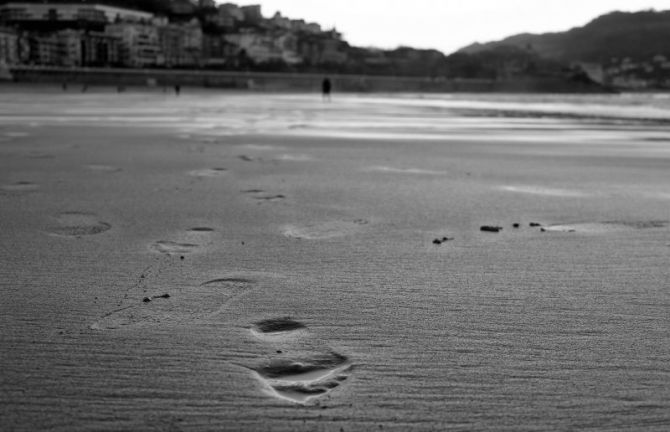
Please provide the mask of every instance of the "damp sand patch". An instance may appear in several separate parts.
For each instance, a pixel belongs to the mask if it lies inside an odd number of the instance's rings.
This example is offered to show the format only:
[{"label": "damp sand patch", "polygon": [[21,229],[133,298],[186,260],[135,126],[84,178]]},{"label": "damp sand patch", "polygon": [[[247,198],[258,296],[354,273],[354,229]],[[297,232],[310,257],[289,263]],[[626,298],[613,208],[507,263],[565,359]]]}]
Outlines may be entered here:
[{"label": "damp sand patch", "polygon": [[502,186],[498,189],[509,192],[534,195],[540,195],[554,197],[585,197],[590,195],[581,191],[559,188],[549,188],[537,186]]},{"label": "damp sand patch", "polygon": [[369,221],[364,219],[357,219],[352,221],[340,220],[323,222],[304,225],[284,225],[281,230],[284,236],[297,239],[316,240],[323,240],[347,236],[360,232],[365,226],[369,224]]},{"label": "damp sand patch", "polygon": [[574,233],[597,234],[603,234],[613,232],[654,229],[661,229],[666,228],[670,225],[670,221],[656,220],[640,221],[616,221],[594,222],[559,224],[552,225],[540,228],[542,231],[552,233]]},{"label": "damp sand patch", "polygon": [[39,189],[39,185],[29,181],[20,181],[8,184],[0,186],[0,190],[10,193],[22,193],[33,192]]},{"label": "damp sand patch", "polygon": [[403,168],[387,166],[370,166],[365,169],[365,171],[372,172],[387,173],[391,174],[408,175],[442,175],[446,172],[441,171],[418,168]]}]

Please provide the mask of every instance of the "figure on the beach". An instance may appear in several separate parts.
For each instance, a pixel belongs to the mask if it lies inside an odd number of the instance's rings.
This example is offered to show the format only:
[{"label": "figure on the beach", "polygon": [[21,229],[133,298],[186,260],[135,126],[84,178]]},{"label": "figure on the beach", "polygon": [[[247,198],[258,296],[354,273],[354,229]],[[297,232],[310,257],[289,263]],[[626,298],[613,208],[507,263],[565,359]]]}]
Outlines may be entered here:
[{"label": "figure on the beach", "polygon": [[330,79],[326,77],[322,82],[322,96],[324,101],[330,101],[331,99],[331,93],[332,85]]},{"label": "figure on the beach", "polygon": [[178,84],[177,83],[174,87],[175,95],[178,96],[180,95],[180,85]]}]

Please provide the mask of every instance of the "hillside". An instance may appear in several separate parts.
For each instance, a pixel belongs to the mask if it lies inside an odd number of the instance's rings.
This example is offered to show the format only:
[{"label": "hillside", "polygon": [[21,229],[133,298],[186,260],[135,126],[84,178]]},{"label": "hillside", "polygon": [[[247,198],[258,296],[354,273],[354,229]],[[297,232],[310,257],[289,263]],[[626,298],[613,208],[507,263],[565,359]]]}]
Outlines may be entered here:
[{"label": "hillside", "polygon": [[459,52],[473,54],[504,45],[516,47],[534,52],[542,57],[565,61],[576,61],[605,63],[614,58],[623,58],[628,57],[634,60],[644,60],[660,54],[670,57],[670,11],[644,11],[632,13],[615,12],[596,18],[585,26],[558,33],[534,34],[518,34],[499,41],[482,44],[474,44],[460,50]]}]

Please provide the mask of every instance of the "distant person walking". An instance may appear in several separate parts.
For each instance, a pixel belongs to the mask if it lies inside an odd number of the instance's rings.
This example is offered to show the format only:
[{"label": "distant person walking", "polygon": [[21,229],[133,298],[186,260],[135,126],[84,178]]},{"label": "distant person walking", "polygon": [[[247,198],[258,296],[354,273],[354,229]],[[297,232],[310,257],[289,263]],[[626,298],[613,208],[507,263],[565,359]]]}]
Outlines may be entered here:
[{"label": "distant person walking", "polygon": [[322,96],[324,101],[326,101],[330,102],[331,98],[332,83],[331,83],[330,79],[326,77],[322,82]]},{"label": "distant person walking", "polygon": [[175,95],[178,96],[180,95],[181,88],[179,84],[176,84],[174,87]]}]

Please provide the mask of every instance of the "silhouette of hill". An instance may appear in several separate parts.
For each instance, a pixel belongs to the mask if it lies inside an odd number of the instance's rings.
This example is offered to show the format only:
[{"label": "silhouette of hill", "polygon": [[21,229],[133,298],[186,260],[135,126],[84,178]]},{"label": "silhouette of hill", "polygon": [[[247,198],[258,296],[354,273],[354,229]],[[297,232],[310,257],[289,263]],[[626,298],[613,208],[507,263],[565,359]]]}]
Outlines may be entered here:
[{"label": "silhouette of hill", "polygon": [[562,61],[578,61],[604,63],[613,58],[647,59],[659,54],[670,56],[670,11],[656,11],[650,10],[632,13],[614,12],[599,17],[582,27],[574,28],[564,32],[539,34],[519,34],[498,41],[481,44],[475,44],[462,48],[458,53],[474,54],[502,46],[512,46],[537,53],[539,56]]}]

